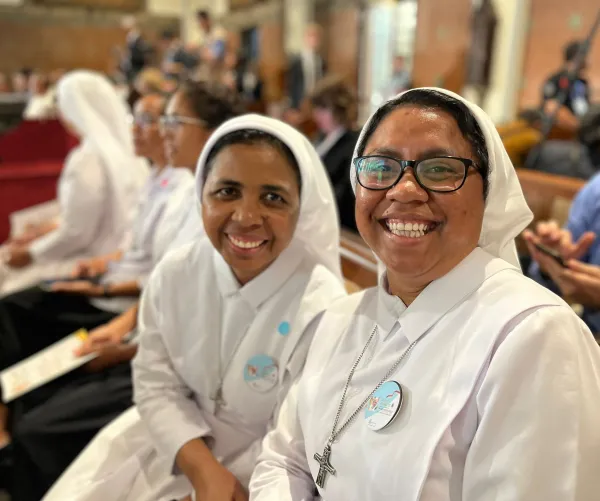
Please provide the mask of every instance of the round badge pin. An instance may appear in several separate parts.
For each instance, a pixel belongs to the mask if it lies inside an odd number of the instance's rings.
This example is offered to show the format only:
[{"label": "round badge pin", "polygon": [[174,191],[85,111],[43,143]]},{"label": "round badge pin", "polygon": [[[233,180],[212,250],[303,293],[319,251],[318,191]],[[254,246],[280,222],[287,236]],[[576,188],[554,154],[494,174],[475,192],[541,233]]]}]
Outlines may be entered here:
[{"label": "round badge pin", "polygon": [[399,413],[403,400],[403,394],[401,385],[395,381],[387,381],[372,395],[365,409],[365,418],[368,428],[374,431],[378,431],[383,429],[392,423]]},{"label": "round badge pin", "polygon": [[254,356],[247,361],[244,368],[244,381],[254,390],[261,393],[268,392],[276,386],[278,378],[278,367],[276,362],[272,357],[263,354]]}]

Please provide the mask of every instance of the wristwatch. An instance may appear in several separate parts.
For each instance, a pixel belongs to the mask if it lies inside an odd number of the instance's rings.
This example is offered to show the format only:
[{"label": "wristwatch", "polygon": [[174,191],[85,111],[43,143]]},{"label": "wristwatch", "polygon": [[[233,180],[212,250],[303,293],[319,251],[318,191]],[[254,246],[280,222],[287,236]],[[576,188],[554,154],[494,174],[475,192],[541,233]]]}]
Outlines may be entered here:
[{"label": "wristwatch", "polygon": [[104,298],[108,298],[112,297],[109,290],[110,284],[107,283],[102,285],[103,289],[102,295]]}]

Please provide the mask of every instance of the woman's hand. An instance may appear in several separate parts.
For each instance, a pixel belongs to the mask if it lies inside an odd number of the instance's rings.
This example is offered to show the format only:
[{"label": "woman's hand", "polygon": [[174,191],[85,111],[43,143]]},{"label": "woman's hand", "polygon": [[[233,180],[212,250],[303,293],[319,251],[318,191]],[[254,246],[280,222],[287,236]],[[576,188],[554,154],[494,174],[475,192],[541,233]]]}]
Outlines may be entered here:
[{"label": "woman's hand", "polygon": [[193,484],[196,501],[248,501],[248,495],[235,476],[215,459],[210,465],[205,463],[203,466],[203,472],[200,479],[196,480]]},{"label": "woman's hand", "polygon": [[72,278],[93,278],[106,273],[108,266],[108,260],[102,257],[98,257],[80,261],[75,266],[71,274]]},{"label": "woman's hand", "polygon": [[196,501],[248,501],[248,495],[235,476],[215,458],[203,439],[197,438],[189,441],[177,452],[176,463],[192,484],[195,494]]},{"label": "woman's hand", "polygon": [[14,244],[12,244],[7,248],[6,254],[3,258],[4,262],[10,267],[19,269],[28,266],[32,261],[32,257],[27,246],[23,246]]},{"label": "woman's hand", "polygon": [[[532,257],[537,253],[534,250],[536,244],[541,244],[559,253],[564,260],[580,259],[586,254],[596,238],[595,232],[587,232],[582,235],[577,242],[573,242],[572,236],[569,230],[560,227],[556,221],[539,222],[536,227],[536,231],[526,230],[522,233]],[[543,270],[549,272],[544,267],[541,262],[534,258]]]},{"label": "woman's hand", "polygon": [[64,293],[81,295],[89,297],[100,297],[104,295],[104,286],[96,284],[87,280],[77,280],[79,281],[65,282],[57,282],[52,285],[51,290],[58,293]]}]

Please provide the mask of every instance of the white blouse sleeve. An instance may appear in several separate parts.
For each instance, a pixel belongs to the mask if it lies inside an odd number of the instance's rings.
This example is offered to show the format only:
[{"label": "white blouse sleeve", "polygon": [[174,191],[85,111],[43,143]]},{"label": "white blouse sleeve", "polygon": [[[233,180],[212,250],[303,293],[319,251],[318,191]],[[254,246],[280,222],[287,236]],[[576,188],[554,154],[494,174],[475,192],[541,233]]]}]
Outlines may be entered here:
[{"label": "white blouse sleeve", "polygon": [[77,151],[68,160],[60,181],[58,198],[60,206],[60,222],[58,228],[33,242],[30,246],[29,250],[34,261],[40,262],[63,259],[84,251],[93,242],[101,219],[103,215],[103,206],[105,202],[106,182],[100,159],[93,153],[86,151]]},{"label": "white blouse sleeve", "polygon": [[158,451],[173,465],[173,471],[177,471],[175,460],[177,454],[181,447],[192,439],[210,436],[211,429],[204,419],[201,411],[192,397],[192,393],[175,369],[163,338],[168,328],[162,320],[163,310],[160,303],[161,290],[164,294],[161,282],[161,267],[151,277],[142,296],[138,320],[139,342],[138,352],[133,362],[134,401]]},{"label": "white blouse sleeve", "polygon": [[263,448],[250,482],[250,501],[314,501],[316,494],[315,486],[311,475],[306,457],[303,433],[297,411],[298,383],[294,383],[283,404],[277,420],[276,428],[267,435],[263,443]]},{"label": "white blouse sleeve", "polygon": [[466,460],[463,487],[463,501],[529,501],[533,500],[556,501],[590,501],[599,497],[600,479],[598,468],[600,464],[600,350],[589,331],[567,306],[545,307],[531,313],[510,332],[494,354],[476,397],[479,416],[479,425]]}]

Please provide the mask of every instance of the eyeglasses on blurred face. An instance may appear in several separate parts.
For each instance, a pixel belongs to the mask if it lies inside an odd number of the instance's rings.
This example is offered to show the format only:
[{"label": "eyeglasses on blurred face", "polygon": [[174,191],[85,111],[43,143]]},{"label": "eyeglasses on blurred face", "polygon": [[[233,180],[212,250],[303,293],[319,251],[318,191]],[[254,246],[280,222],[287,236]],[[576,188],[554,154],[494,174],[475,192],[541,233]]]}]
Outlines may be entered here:
[{"label": "eyeglasses on blurred face", "polygon": [[143,128],[147,128],[157,124],[158,124],[159,118],[148,113],[141,113],[139,114],[134,114],[129,117],[130,124]]},{"label": "eyeglasses on blurred face", "polygon": [[193,125],[202,127],[206,127],[206,122],[200,119],[178,115],[164,115],[160,117],[159,122],[160,129],[163,134],[167,132],[173,132],[181,126],[184,125]]},{"label": "eyeglasses on blurred face", "polygon": [[408,167],[412,168],[417,183],[427,191],[444,193],[458,191],[464,184],[470,167],[478,169],[475,163],[470,159],[458,157],[443,156],[416,161],[412,160],[401,160],[393,157],[376,155],[357,157],[354,161],[358,183],[367,190],[385,190],[389,189],[398,183]]}]

